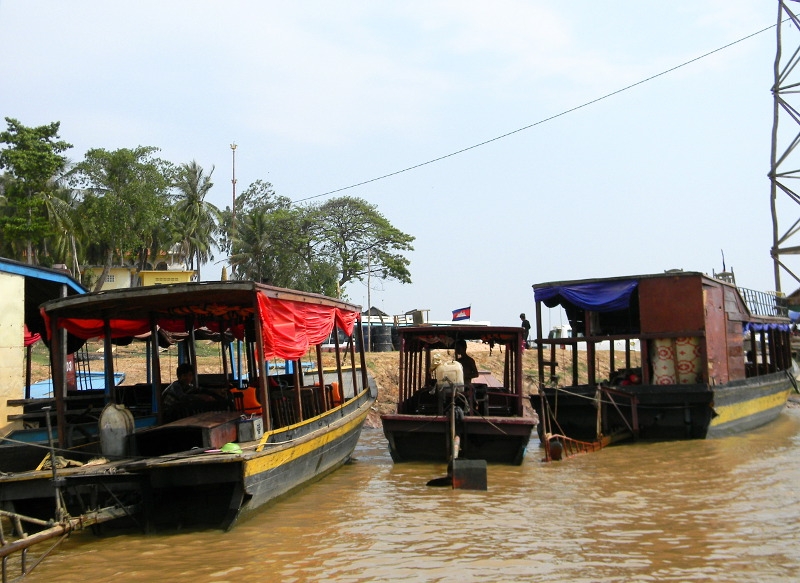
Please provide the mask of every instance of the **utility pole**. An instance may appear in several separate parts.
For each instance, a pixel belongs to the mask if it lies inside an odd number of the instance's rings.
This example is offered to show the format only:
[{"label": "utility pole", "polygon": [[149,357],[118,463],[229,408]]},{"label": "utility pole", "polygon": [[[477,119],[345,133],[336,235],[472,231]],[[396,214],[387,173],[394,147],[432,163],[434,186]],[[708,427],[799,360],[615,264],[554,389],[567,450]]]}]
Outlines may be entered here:
[{"label": "utility pole", "polygon": [[367,319],[368,324],[367,333],[367,351],[372,352],[371,333],[372,328],[371,321],[371,276],[370,253],[369,247],[367,250],[367,302],[368,306]]},{"label": "utility pole", "polygon": [[235,225],[235,209],[236,189],[235,166],[235,153],[237,146],[234,141],[230,146],[232,151],[232,206],[231,237],[233,237],[233,233]]}]

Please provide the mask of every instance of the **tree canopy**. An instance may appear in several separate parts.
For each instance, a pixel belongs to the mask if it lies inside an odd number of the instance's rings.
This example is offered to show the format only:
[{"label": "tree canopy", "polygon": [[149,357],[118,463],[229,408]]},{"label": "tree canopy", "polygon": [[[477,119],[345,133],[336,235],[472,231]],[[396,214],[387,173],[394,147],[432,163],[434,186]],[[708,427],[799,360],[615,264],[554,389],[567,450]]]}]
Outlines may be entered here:
[{"label": "tree canopy", "polygon": [[383,279],[394,279],[402,283],[410,283],[409,261],[401,252],[413,250],[414,237],[398,230],[378,211],[376,206],[358,198],[348,197],[340,197],[328,200],[319,207],[321,254],[338,267],[340,287],[354,280],[362,280],[370,275]]},{"label": "tree canopy", "polygon": [[214,258],[212,251],[214,240],[222,218],[219,209],[205,199],[213,185],[211,178],[214,168],[206,175],[204,169],[194,160],[190,163],[180,165],[176,173],[174,186],[177,192],[174,196],[174,218],[180,238],[182,254],[189,259],[189,268],[196,268],[199,280],[201,266]]},{"label": "tree canopy", "polygon": [[398,230],[372,205],[361,199],[349,197],[334,198],[321,205],[292,206],[287,198],[277,197],[268,183],[257,183],[243,194],[242,212],[237,209],[237,219],[231,257],[234,278],[267,282],[280,286],[336,296],[347,283],[371,276],[382,279],[392,278],[404,283],[410,283],[409,261],[401,252],[412,250],[413,237]]},{"label": "tree canopy", "polygon": [[113,151],[94,149],[88,151],[83,161],[76,165],[71,175],[73,185],[82,190],[81,215],[87,221],[86,234],[105,256],[104,269],[95,289],[100,289],[113,262],[114,253],[119,253],[121,257],[132,255],[140,259],[140,269],[144,266],[154,242],[153,233],[158,231],[170,214],[168,193],[172,169],[170,164],[156,157],[157,148],[140,146],[133,149],[124,148]]},{"label": "tree canopy", "polygon": [[38,263],[36,256],[46,238],[54,233],[48,212],[48,200],[58,188],[58,182],[68,160],[61,154],[73,146],[59,138],[59,121],[36,127],[27,127],[14,118],[6,117],[7,130],[0,132],[0,143],[7,145],[0,152],[0,169],[6,170],[2,184],[4,202],[0,214],[0,232],[2,236],[2,253],[19,256],[24,255],[28,263]]},{"label": "tree canopy", "polygon": [[39,264],[65,263],[77,273],[85,266],[104,266],[95,283],[94,290],[101,289],[113,264],[149,269],[165,255],[184,263],[200,277],[201,266],[214,259],[215,247],[229,256],[232,277],[270,283],[279,286],[339,297],[345,284],[370,277],[410,283],[409,259],[404,254],[412,249],[413,237],[398,230],[372,204],[355,197],[332,198],[321,204],[299,205],[276,193],[271,183],[257,179],[222,212],[208,200],[214,168],[207,172],[195,161],[176,165],[158,156],[158,148],[147,146],[110,150],[95,148],[88,150],[82,160],[70,166],[63,153],[72,146],[59,138],[60,122],[29,128],[12,118],[5,118],[9,128],[0,135],[0,203],[0,255]]}]

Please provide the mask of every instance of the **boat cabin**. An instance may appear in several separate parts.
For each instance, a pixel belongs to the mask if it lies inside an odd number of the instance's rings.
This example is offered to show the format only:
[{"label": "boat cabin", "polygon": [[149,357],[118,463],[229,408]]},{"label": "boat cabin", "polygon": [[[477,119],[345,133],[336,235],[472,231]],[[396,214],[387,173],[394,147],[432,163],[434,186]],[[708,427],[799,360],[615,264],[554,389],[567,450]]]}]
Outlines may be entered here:
[{"label": "boat cabin", "polygon": [[[154,456],[188,449],[220,445],[209,441],[213,426],[233,427],[233,435],[220,431],[227,441],[237,441],[236,425],[241,418],[260,418],[264,433],[322,415],[339,406],[367,386],[361,344],[358,307],[318,295],[246,282],[229,281],[145,287],[87,294],[80,301],[56,300],[43,305],[53,347],[55,400],[59,443],[70,443],[69,405],[76,396],[66,390],[67,355],[75,349],[69,345],[100,340],[105,387],[94,392],[107,404],[117,405],[128,419],[111,424],[134,438],[125,453]],[[175,377],[174,366],[188,362],[193,371],[192,397],[168,409],[164,403],[164,391]],[[127,373],[128,382],[118,384],[113,381],[118,353],[136,344],[139,359]],[[197,359],[202,345],[212,344],[216,363],[213,371],[200,369]],[[322,344],[331,336],[336,340],[333,352],[322,352]],[[275,359],[290,363],[279,373],[269,365]],[[170,347],[177,347],[177,360],[161,360]],[[345,342],[339,343],[340,330]]]},{"label": "boat cabin", "polygon": [[467,355],[470,347],[476,342],[490,345],[498,366],[496,371],[478,370],[478,377],[470,381],[460,376],[460,382],[464,384],[465,397],[471,405],[464,408],[467,414],[480,414],[486,416],[521,416],[523,412],[522,377],[522,334],[519,328],[479,327],[465,325],[441,327],[415,327],[401,328],[399,333],[401,346],[400,354],[399,395],[397,413],[442,415],[445,407],[444,396],[447,391],[437,390],[437,384],[441,386],[441,374],[437,376],[437,370],[442,371],[454,361],[454,348],[458,339],[467,341]]},{"label": "boat cabin", "polygon": [[[787,369],[791,364],[791,348],[787,309],[776,295],[739,289],[730,284],[698,273],[682,272],[659,275],[534,285],[537,313],[537,342],[540,346],[540,384],[558,381],[567,386],[594,385],[602,381],[623,382],[620,373],[630,370],[636,384],[724,384],[731,381]],[[542,305],[563,308],[573,331],[573,337],[543,338]],[[598,348],[603,348],[609,379],[598,376]],[[586,353],[585,370],[578,366],[578,349]],[[566,345],[566,352],[559,356],[557,347]]]}]

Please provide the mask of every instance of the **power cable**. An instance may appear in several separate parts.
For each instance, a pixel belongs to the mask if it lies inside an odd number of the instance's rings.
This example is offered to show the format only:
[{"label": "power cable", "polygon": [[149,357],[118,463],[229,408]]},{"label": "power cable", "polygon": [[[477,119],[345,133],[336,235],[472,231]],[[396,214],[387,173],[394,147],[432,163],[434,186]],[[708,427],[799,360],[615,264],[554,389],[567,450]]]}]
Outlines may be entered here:
[{"label": "power cable", "polygon": [[368,184],[420,168],[486,145],[540,125],[594,104],[648,82],[722,51],[774,28],[774,24],[713,50],[634,83],[551,116],[517,129],[478,143],[418,164],[413,165],[402,169],[367,180],[319,194],[298,199],[294,203],[302,202],[326,196]]}]

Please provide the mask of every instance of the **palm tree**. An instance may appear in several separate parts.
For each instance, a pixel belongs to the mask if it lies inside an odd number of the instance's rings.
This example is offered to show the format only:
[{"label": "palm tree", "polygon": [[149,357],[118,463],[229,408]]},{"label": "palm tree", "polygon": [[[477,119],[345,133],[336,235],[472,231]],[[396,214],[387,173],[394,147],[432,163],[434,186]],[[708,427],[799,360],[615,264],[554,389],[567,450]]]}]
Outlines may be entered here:
[{"label": "palm tree", "polygon": [[269,237],[270,227],[269,212],[264,210],[260,209],[252,212],[237,223],[237,233],[232,242],[232,253],[230,257],[233,278],[239,280],[248,279],[265,283],[273,283],[274,267],[272,260],[273,256],[270,252],[270,242]]},{"label": "palm tree", "polygon": [[[44,202],[45,211],[53,229],[50,239],[51,243],[49,250],[58,261],[70,266],[74,271],[75,276],[79,277],[80,270],[79,266],[78,247],[76,240],[76,218],[78,202],[75,192],[58,181],[53,184],[52,189],[45,193]],[[44,239],[43,244],[47,250],[48,239]]]},{"label": "palm tree", "polygon": [[215,167],[206,176],[202,167],[195,162],[181,164],[178,170],[176,180],[174,185],[177,190],[176,212],[179,221],[184,227],[182,246],[186,251],[190,266],[193,270],[196,261],[197,277],[200,281],[200,269],[201,265],[213,259],[212,248],[215,244],[214,237],[218,230],[221,219],[220,211],[216,206],[204,199],[213,186],[211,178]]}]

